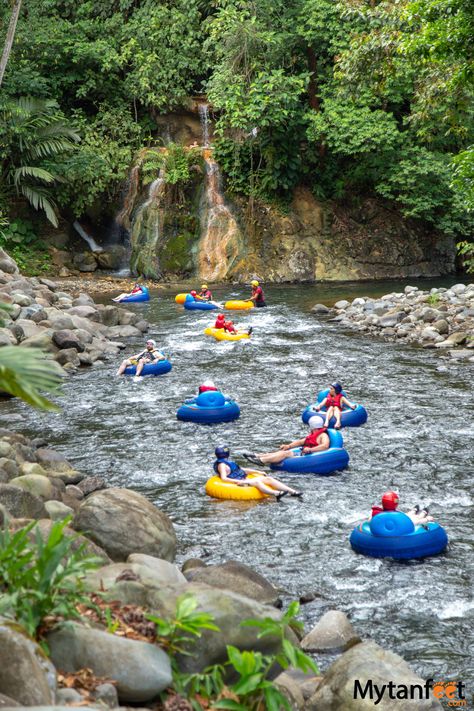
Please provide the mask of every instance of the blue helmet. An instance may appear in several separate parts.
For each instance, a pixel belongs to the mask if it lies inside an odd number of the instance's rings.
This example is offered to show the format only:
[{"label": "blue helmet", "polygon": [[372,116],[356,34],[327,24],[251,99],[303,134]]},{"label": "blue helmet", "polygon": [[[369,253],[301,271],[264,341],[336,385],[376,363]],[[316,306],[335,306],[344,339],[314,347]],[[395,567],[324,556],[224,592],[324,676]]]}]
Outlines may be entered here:
[{"label": "blue helmet", "polygon": [[229,457],[230,453],[230,449],[226,446],[223,445],[221,446],[216,447],[215,452],[215,456],[219,459],[225,459]]},{"label": "blue helmet", "polygon": [[340,394],[342,391],[342,386],[340,383],[336,382],[335,382],[331,384],[331,387],[335,389],[336,394]]}]

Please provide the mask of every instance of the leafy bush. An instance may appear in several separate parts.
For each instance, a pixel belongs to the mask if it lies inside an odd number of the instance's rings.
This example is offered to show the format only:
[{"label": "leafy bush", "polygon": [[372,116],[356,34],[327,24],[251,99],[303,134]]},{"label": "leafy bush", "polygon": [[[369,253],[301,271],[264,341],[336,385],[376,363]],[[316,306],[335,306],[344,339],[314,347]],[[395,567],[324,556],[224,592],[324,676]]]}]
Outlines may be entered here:
[{"label": "leafy bush", "polygon": [[46,243],[37,236],[34,226],[30,221],[16,218],[9,223],[5,220],[2,227],[0,223],[0,247],[5,248],[10,255],[14,258],[22,272],[28,275],[34,275],[46,272],[51,268],[51,260]]},{"label": "leafy bush", "polygon": [[[71,537],[65,535],[64,530],[71,518],[53,524],[47,539],[43,541],[39,530],[34,531],[38,522],[34,522],[12,534],[6,526],[0,533],[0,614],[14,619],[33,637],[37,636],[46,617],[61,617],[67,619],[80,617],[75,605],[88,599],[82,589],[82,580],[86,573],[100,564],[100,560],[85,554],[83,544],[73,551],[73,546],[77,536]],[[32,541],[31,533],[35,533]]]}]

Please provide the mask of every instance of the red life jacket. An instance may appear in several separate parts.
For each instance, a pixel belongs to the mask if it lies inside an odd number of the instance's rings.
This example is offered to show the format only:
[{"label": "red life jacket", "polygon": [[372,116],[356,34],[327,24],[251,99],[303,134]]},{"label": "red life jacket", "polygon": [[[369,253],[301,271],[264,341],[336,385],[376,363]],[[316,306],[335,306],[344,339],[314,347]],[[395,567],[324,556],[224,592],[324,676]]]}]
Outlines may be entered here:
[{"label": "red life jacket", "polygon": [[320,435],[327,432],[327,428],[325,427],[313,431],[305,438],[303,446],[306,447],[313,447],[318,446],[318,439]]},{"label": "red life jacket", "polygon": [[376,504],[372,506],[372,518],[376,515],[384,512],[384,510],[382,506],[378,504]]},{"label": "red life jacket", "polygon": [[213,386],[208,386],[202,385],[200,386],[199,387],[199,394],[209,391],[216,391],[218,390],[217,387]]},{"label": "red life jacket", "polygon": [[264,301],[264,296],[262,288],[259,286],[255,288],[252,295],[252,296],[256,296],[256,302],[260,302]]},{"label": "red life jacket", "polygon": [[225,325],[225,323],[224,319],[221,319],[217,318],[215,323],[214,328],[219,329],[224,329]]},{"label": "red life jacket", "polygon": [[343,394],[341,393],[334,396],[329,395],[327,396],[326,407],[328,408],[332,406],[333,407],[337,407],[341,409],[342,409],[341,399],[343,398]]},{"label": "red life jacket", "polygon": [[212,299],[212,294],[209,289],[206,291],[201,291],[199,295],[202,298],[208,300]]},{"label": "red life jacket", "polygon": [[236,333],[236,330],[234,325],[232,321],[226,321],[224,324],[224,329],[230,333]]}]

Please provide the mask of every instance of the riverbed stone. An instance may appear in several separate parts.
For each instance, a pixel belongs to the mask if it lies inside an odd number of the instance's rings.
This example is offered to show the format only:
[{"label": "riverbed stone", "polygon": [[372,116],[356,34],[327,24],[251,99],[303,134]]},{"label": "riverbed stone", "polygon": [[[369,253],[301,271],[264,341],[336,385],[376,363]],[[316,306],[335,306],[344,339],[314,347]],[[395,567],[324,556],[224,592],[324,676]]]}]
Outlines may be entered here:
[{"label": "riverbed stone", "polygon": [[432,323],[432,327],[439,333],[443,335],[449,333],[449,326],[448,322],[444,319],[438,319]]},{"label": "riverbed stone", "polygon": [[107,337],[112,339],[119,338],[130,338],[134,337],[141,336],[141,331],[134,326],[130,325],[119,325],[117,326],[109,327],[106,333]]},{"label": "riverbed stone", "polygon": [[3,458],[3,456],[0,460],[0,477],[3,483],[8,482],[9,480],[19,476],[19,469],[17,463],[11,459]]},{"label": "riverbed stone", "polygon": [[21,488],[46,501],[53,497],[53,486],[49,478],[43,475],[29,474],[10,479],[10,484]]},{"label": "riverbed stone", "polygon": [[8,346],[16,344],[16,337],[10,329],[1,327],[0,330],[0,346]]},{"label": "riverbed stone", "polygon": [[[357,681],[363,690],[370,681],[380,687],[391,682],[395,685],[424,685],[424,680],[417,676],[400,656],[382,648],[373,641],[358,644],[347,651],[332,664],[326,672],[321,683],[316,692],[307,703],[306,710],[311,711],[373,711],[375,702],[366,695],[365,699],[354,698],[355,682]],[[442,711],[442,705],[432,698],[409,702],[405,699],[396,699],[390,700],[387,693],[376,707],[382,711],[420,711]]]},{"label": "riverbed stone", "polygon": [[56,673],[54,667],[39,646],[23,632],[20,626],[15,623],[2,619],[0,623],[0,692],[10,697],[23,706],[48,705],[54,703],[56,684]]},{"label": "riverbed stone", "polygon": [[346,614],[341,611],[335,610],[330,610],[324,614],[315,626],[302,640],[300,644],[303,650],[314,652],[332,652],[344,650],[355,643],[360,641],[359,637],[352,626]]},{"label": "riverbed stone", "polygon": [[231,560],[221,564],[187,569],[186,578],[195,582],[201,582],[217,588],[229,590],[255,600],[264,604],[275,605],[281,605],[279,592],[268,580],[248,566],[235,560]]},{"label": "riverbed stone", "polygon": [[99,321],[99,314],[96,308],[91,304],[86,304],[82,305],[73,306],[68,309],[67,313],[72,316],[73,315],[79,316],[94,321]]},{"label": "riverbed stone", "polygon": [[104,478],[96,476],[86,477],[78,484],[78,487],[82,492],[84,496],[88,496],[95,491],[98,491],[106,488],[107,486],[106,480]]},{"label": "riverbed stone", "polygon": [[22,307],[26,307],[31,305],[32,303],[32,299],[28,296],[22,293],[18,292],[13,292],[11,296],[13,303],[17,304]]},{"label": "riverbed stone", "polygon": [[28,491],[16,486],[9,484],[0,484],[0,503],[4,505],[8,512],[15,518],[23,518],[32,519],[47,518],[47,512],[44,506],[42,499]]},{"label": "riverbed stone", "polygon": [[54,331],[53,336],[53,340],[57,347],[61,349],[70,349],[74,348],[79,352],[83,352],[85,348],[85,344],[82,342],[74,331],[66,329],[62,330]]},{"label": "riverbed stone", "polygon": [[70,516],[72,517],[74,514],[74,509],[68,506],[60,501],[51,500],[45,502],[45,507],[51,520],[54,521],[62,520]]},{"label": "riverbed stone", "polygon": [[343,310],[347,308],[350,304],[349,305],[349,301],[343,299],[338,301],[334,304],[334,308],[336,309]]},{"label": "riverbed stone", "polygon": [[57,351],[57,347],[53,341],[53,330],[49,328],[44,330],[36,335],[26,338],[21,342],[20,347],[24,347],[37,348],[51,353],[55,353]]},{"label": "riverbed stone", "polygon": [[119,702],[118,695],[116,687],[112,684],[108,683],[104,683],[97,686],[93,693],[94,700],[107,707],[113,709],[119,706]]},{"label": "riverbed stone", "polygon": [[313,313],[322,314],[326,314],[330,313],[330,309],[326,306],[318,303],[319,304],[314,305],[311,310]]},{"label": "riverbed stone", "polygon": [[95,675],[116,681],[118,696],[121,703],[127,702],[136,703],[150,701],[171,684],[172,678],[170,661],[168,655],[156,645],[122,637],[100,630],[73,623],[47,634],[47,641],[53,663],[64,671],[73,672],[86,668],[92,669]]},{"label": "riverbed stone", "polygon": [[[66,526],[63,530],[63,535],[68,538],[72,538],[71,550],[76,551],[82,546],[86,555],[94,557],[98,559],[98,566],[102,561],[104,565],[110,563],[110,559],[102,548],[81,534],[74,530],[70,526]],[[50,534],[54,522],[48,518],[40,518],[30,534],[32,538],[38,533],[45,542]],[[24,527],[27,522],[23,519],[19,518],[12,523],[13,530],[18,530]]]},{"label": "riverbed stone", "polygon": [[81,363],[80,359],[79,359],[77,350],[74,348],[62,349],[55,357],[55,359],[61,366],[71,365],[75,367],[79,367]]},{"label": "riverbed stone", "polygon": [[4,272],[8,274],[18,274],[19,270],[16,263],[4,250],[0,248],[0,271]]},{"label": "riverbed stone", "polygon": [[127,489],[111,488],[93,493],[82,502],[73,522],[74,529],[86,532],[88,536],[104,549],[114,561],[125,561],[131,553],[144,553],[173,562],[177,543],[175,533],[170,519],[142,495]]},{"label": "riverbed stone", "polygon": [[115,563],[101,568],[88,574],[86,580],[87,588],[92,591],[109,590],[114,587],[117,582],[125,578],[127,573],[131,573],[130,578],[148,588],[154,587],[159,588],[165,585],[181,584],[186,583],[186,579],[176,566],[167,561],[143,554],[131,554],[126,563]]}]

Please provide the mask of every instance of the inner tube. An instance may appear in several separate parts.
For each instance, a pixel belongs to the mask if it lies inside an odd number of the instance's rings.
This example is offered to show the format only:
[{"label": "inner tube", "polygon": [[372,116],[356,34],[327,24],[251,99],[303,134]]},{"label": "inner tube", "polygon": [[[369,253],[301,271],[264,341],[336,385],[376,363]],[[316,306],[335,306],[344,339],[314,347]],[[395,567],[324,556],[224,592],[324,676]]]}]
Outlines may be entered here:
[{"label": "inner tube", "polygon": [[280,471],[284,471],[294,473],[309,473],[323,475],[327,475],[347,468],[349,461],[349,454],[343,447],[343,441],[342,436],[339,431],[332,430],[328,430],[328,434],[330,439],[330,445],[329,449],[322,451],[304,455],[301,454],[302,447],[292,449],[296,456],[288,458],[279,464],[272,464],[271,469]]},{"label": "inner tube", "polygon": [[184,293],[180,293],[175,296],[175,302],[178,304],[184,304],[185,301],[187,296],[189,295],[190,297],[190,294]]},{"label": "inner tube", "polygon": [[198,310],[207,311],[214,310],[220,307],[215,304],[204,301],[198,301],[185,299],[184,304],[184,308],[187,310]]},{"label": "inner tube", "polygon": [[219,391],[207,391],[202,393],[197,397],[184,403],[177,411],[177,420],[206,424],[211,424],[223,422],[229,422],[238,419],[240,415],[240,409],[236,402],[226,397]]},{"label": "inner tube", "polygon": [[[218,476],[213,476],[206,482],[205,491],[208,496],[219,499],[248,501],[253,500],[261,500],[269,497],[269,494],[265,494],[255,487],[251,486],[239,486],[233,483],[225,482]],[[248,473],[249,479],[257,477],[257,474]]]},{"label": "inner tube", "polygon": [[125,297],[116,303],[130,303],[145,302],[150,301],[149,289],[145,286],[141,286],[141,293],[138,293]]},{"label": "inner tube", "polygon": [[209,327],[204,330],[204,334],[210,336],[214,337],[217,341],[236,341],[246,339],[250,339],[250,335],[246,333],[234,334],[227,333],[224,329],[218,329],[213,327]]},{"label": "inner tube", "polygon": [[224,303],[224,308],[230,310],[247,310],[255,307],[253,301],[247,300],[231,300]]},{"label": "inner tube", "polygon": [[[356,409],[352,410],[345,406],[341,413],[341,427],[357,427],[367,423],[368,415],[366,410],[361,404],[356,404]],[[327,408],[323,408],[318,411],[315,410],[316,404],[321,403],[329,393],[329,389],[327,388],[319,392],[317,398],[317,403],[307,406],[303,411],[301,416],[304,423],[307,424],[310,418],[311,417],[316,414],[324,414],[327,410]],[[333,428],[336,422],[334,417],[329,420],[329,427]],[[343,390],[342,394],[347,397]]]},{"label": "inner tube", "polygon": [[[156,376],[164,374],[169,372],[172,368],[171,362],[165,359],[154,363],[145,364],[141,374],[143,376]],[[126,368],[123,375],[132,376],[136,375],[136,365],[131,365]]]},{"label": "inner tube", "polygon": [[438,554],[445,550],[448,543],[448,539],[445,529],[436,522],[430,522],[423,525],[415,525],[411,519],[403,512],[385,512],[376,515],[370,521],[366,521],[355,527],[350,536],[350,544],[355,551],[364,555],[377,558],[411,559],[422,558]]}]

